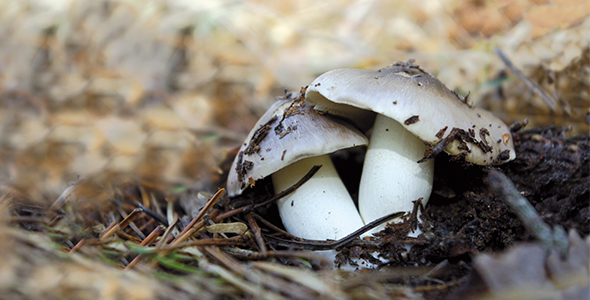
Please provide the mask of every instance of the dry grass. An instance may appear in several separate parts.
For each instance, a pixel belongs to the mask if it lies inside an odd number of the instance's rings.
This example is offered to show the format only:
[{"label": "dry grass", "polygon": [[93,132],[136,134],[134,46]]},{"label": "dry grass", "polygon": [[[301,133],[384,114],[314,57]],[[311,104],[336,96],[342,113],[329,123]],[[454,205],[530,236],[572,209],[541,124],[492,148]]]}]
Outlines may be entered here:
[{"label": "dry grass", "polygon": [[[109,224],[119,224],[135,207],[136,201],[171,221],[189,222],[200,209],[198,192],[215,193],[222,170],[217,167],[229,151],[240,143],[260,115],[283,89],[298,90],[323,71],[343,67],[373,68],[412,58],[460,93],[470,92],[475,103],[489,108],[508,123],[528,118],[535,125],[572,125],[574,134],[588,133],[589,9],[588,1],[457,1],[451,0],[425,1],[419,6],[406,1],[253,1],[184,1],[50,1],[1,1],[0,6],[0,187],[2,214],[0,237],[0,297],[8,299],[68,298],[87,299],[125,299],[246,297],[261,298],[373,298],[403,296],[419,300],[422,294],[401,285],[365,286],[346,282],[346,275],[325,271],[312,272],[304,266],[314,257],[306,257],[299,267],[288,267],[278,262],[297,264],[296,254],[286,258],[267,257],[259,262],[239,261],[214,245],[187,247],[166,258],[153,242],[138,246],[158,226],[154,218],[144,213],[110,238],[100,239]],[[500,46],[515,65],[557,99],[557,109],[552,110],[515,77],[498,76],[505,67],[492,50]],[[139,253],[145,258],[129,272],[121,271]],[[180,232],[168,226],[156,236],[176,237]],[[225,232],[230,235],[247,242],[241,234]],[[500,84],[505,94],[498,98]]]}]

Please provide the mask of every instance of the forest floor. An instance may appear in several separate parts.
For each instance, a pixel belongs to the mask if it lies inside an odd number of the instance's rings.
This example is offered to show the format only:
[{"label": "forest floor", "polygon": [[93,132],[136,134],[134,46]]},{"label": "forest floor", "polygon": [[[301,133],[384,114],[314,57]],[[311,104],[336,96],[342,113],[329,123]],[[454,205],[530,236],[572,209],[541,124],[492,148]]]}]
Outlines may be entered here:
[{"label": "forest floor", "polygon": [[[215,299],[222,298],[293,299],[587,299],[589,294],[590,244],[590,22],[588,1],[426,1],[419,8],[402,1],[224,1],[191,2],[181,1],[30,1],[0,4],[0,240],[0,299]],[[229,199],[223,190],[229,165],[254,123],[284,90],[297,91],[323,72],[342,67],[377,68],[412,58],[453,90],[495,114],[507,124],[529,123],[512,133],[518,157],[503,166],[477,167],[442,153],[435,158],[434,190],[417,223],[415,215],[369,238],[335,242],[298,240],[283,232],[269,180],[264,180],[238,198]],[[331,156],[351,194],[356,195],[364,153],[338,152]],[[337,249],[336,265],[345,265],[364,260],[377,264],[376,269],[359,266],[353,271],[335,269],[317,249]],[[509,206],[524,199],[540,217],[526,218]],[[423,233],[415,239],[406,237],[412,225],[418,223]],[[501,60],[497,48],[508,60]]]}]

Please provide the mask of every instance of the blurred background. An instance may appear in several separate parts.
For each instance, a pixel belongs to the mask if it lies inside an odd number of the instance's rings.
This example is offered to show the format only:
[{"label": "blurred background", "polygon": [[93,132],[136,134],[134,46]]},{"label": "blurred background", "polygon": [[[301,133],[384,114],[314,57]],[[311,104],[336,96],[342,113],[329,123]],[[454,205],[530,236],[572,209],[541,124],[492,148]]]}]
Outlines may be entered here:
[{"label": "blurred background", "polygon": [[[230,150],[239,145],[262,113],[285,90],[298,90],[323,72],[341,67],[375,68],[410,59],[435,75],[450,88],[470,97],[475,104],[490,109],[508,124],[528,118],[532,126],[572,126],[571,134],[588,134],[590,59],[590,2],[583,0],[501,0],[479,1],[434,0],[414,1],[352,0],[313,1],[215,0],[107,1],[23,0],[0,2],[0,190],[17,192],[35,201],[51,203],[75,180],[88,180],[100,186],[106,186],[123,178],[154,185],[179,185],[213,191],[218,187],[212,183],[221,171],[218,166]],[[550,95],[549,99],[540,98],[534,88],[513,74],[493,51],[500,48],[512,63]]]}]

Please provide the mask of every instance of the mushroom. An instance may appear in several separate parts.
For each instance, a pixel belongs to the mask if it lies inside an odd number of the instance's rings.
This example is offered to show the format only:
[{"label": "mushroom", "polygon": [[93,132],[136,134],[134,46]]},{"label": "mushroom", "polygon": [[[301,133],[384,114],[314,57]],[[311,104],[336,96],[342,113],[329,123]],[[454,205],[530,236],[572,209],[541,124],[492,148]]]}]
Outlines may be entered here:
[{"label": "mushroom", "polygon": [[359,211],[365,223],[387,214],[399,211],[412,211],[413,201],[421,198],[423,206],[427,203],[432,187],[434,165],[431,159],[443,150],[451,155],[458,155],[468,162],[479,165],[500,164],[514,159],[515,153],[509,129],[503,122],[487,111],[473,106],[468,100],[451,91],[437,79],[410,61],[395,64],[379,70],[339,69],[325,73],[313,81],[306,91],[306,101],[315,105],[315,110],[348,118],[362,128],[367,110],[377,114],[368,146],[361,179],[359,194]]},{"label": "mushroom", "polygon": [[338,150],[368,144],[367,137],[352,125],[340,120],[323,115],[313,109],[311,105],[307,104],[300,93],[285,100],[278,100],[258,121],[241,147],[231,167],[227,182],[228,193],[230,197],[239,195],[258,180],[271,175],[276,194],[296,184],[314,165],[323,165],[316,174],[294,192],[278,201],[278,208],[283,223],[287,231],[296,236],[308,239],[322,240],[327,239],[339,239],[356,230],[364,225],[356,207],[346,188],[340,179],[328,154]]}]

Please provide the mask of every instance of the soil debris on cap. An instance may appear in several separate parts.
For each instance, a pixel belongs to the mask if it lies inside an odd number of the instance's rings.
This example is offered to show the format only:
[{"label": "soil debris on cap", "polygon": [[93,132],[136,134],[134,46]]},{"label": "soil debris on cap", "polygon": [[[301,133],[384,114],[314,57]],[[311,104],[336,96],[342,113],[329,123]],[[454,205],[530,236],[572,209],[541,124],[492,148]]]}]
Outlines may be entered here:
[{"label": "soil debris on cap", "polygon": [[230,168],[226,185],[230,197],[238,195],[251,184],[250,178],[255,181],[262,179],[287,166],[301,159],[330,153],[338,150],[368,144],[367,137],[350,123],[315,111],[312,105],[306,103],[303,94],[291,93],[279,98],[258,121],[246,139],[247,143],[242,145]]},{"label": "soil debris on cap", "polygon": [[439,139],[441,139],[444,135],[444,134],[448,128],[448,126],[446,126],[444,127],[438,131],[436,135],[435,136]]},{"label": "soil debris on cap", "polygon": [[415,115],[405,120],[404,123],[406,125],[410,125],[415,123],[419,121],[420,121],[418,115]]},{"label": "soil debris on cap", "polygon": [[[469,100],[469,94],[464,97],[449,89],[436,78],[411,61],[399,62],[378,70],[348,69],[338,69],[326,72],[315,79],[306,92],[306,101],[315,105],[316,110],[348,119],[355,123],[359,128],[367,129],[367,113],[383,115],[400,123],[412,134],[431,146],[431,150],[424,158],[440,153],[439,149],[444,145],[443,151],[455,155],[465,152],[464,158],[469,162],[480,165],[487,165],[493,162],[501,163],[494,157],[508,149],[509,157],[504,162],[512,160],[515,155],[514,146],[511,140],[506,143],[497,143],[489,144],[491,140],[495,141],[511,131],[504,123],[490,112],[472,105]],[[451,137],[444,139],[452,133],[446,130],[441,132],[442,127],[456,128]],[[376,75],[379,79],[379,85],[373,79]],[[489,152],[494,154],[490,160]],[[321,82],[321,86],[314,85]],[[486,127],[485,131],[479,129]],[[440,144],[444,140],[448,142]]]},{"label": "soil debris on cap", "polygon": [[259,127],[259,128],[254,134],[250,140],[244,152],[247,155],[249,155],[260,152],[260,148],[259,144],[265,139],[268,134],[268,133],[272,127],[271,126],[278,118],[279,117],[275,116],[272,118],[267,122]]}]

